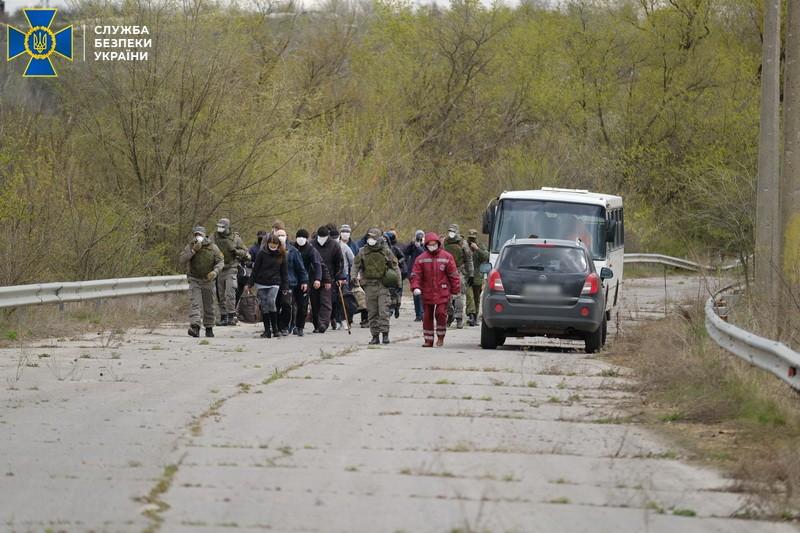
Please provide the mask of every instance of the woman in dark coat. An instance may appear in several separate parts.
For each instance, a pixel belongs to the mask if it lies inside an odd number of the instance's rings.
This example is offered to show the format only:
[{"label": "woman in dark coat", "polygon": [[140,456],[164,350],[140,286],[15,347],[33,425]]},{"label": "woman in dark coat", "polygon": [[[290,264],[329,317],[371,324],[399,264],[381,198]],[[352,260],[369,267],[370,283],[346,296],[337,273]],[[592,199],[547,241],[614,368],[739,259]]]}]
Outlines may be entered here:
[{"label": "woman in dark coat", "polygon": [[289,289],[288,278],[288,262],[286,249],[282,245],[278,237],[273,233],[268,236],[266,246],[262,246],[256,257],[251,277],[251,286],[257,288],[264,324],[264,331],[260,336],[264,338],[281,337],[281,332],[278,326],[278,319],[276,303],[277,292]]}]

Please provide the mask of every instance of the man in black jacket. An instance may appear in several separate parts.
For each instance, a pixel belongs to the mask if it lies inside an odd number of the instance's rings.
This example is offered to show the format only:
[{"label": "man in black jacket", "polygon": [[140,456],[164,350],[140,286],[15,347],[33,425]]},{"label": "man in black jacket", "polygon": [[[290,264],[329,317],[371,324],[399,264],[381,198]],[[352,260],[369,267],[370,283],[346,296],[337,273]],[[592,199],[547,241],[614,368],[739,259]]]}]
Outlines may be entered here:
[{"label": "man in black jacket", "polygon": [[298,336],[304,336],[304,329],[308,308],[309,298],[309,294],[319,290],[322,286],[323,268],[320,255],[309,241],[309,232],[305,229],[299,229],[296,233],[296,240],[294,246],[300,252],[306,272],[308,273],[309,281],[308,291],[302,292],[295,292],[296,306],[295,326],[293,333]]},{"label": "man in black jacket", "polygon": [[311,291],[312,320],[315,327],[314,332],[319,333],[324,333],[330,325],[332,311],[333,283],[344,284],[346,280],[342,250],[339,243],[330,239],[330,229],[326,226],[320,226],[314,239],[311,244],[321,257],[323,268],[322,288]]}]

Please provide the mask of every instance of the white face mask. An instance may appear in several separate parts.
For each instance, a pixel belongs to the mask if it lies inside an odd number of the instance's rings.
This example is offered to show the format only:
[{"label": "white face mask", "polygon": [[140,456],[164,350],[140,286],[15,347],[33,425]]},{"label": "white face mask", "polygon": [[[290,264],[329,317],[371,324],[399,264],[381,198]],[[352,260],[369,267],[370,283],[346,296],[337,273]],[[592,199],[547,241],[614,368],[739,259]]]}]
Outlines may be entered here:
[{"label": "white face mask", "polygon": [[202,235],[196,235],[195,238],[196,242],[201,243],[203,242],[204,238]]},{"label": "white face mask", "polygon": [[451,231],[449,232],[448,233],[448,237],[452,239],[456,237],[456,233],[452,231]]},{"label": "white face mask", "polygon": [[296,242],[301,247],[306,245],[307,241],[308,240],[304,237],[297,237]]},{"label": "white face mask", "polygon": [[273,245],[268,245],[268,249],[271,251],[277,251],[278,249],[278,247]]},{"label": "white face mask", "polygon": [[438,244],[431,244],[426,246],[429,251],[431,252],[435,252],[439,248]]},{"label": "white face mask", "polygon": [[217,228],[217,232],[219,233],[223,233],[225,232],[225,228],[221,226],[218,226]]},{"label": "white face mask", "polygon": [[343,232],[339,235],[341,235],[341,239],[344,241],[348,241],[350,237],[350,233],[348,232]]},{"label": "white face mask", "polygon": [[278,238],[282,245],[285,245],[286,243],[287,237],[284,235],[279,235]]},{"label": "white face mask", "polygon": [[367,244],[370,246],[374,246],[377,244],[377,240],[373,238],[369,238],[368,240],[367,238]]},{"label": "white face mask", "polygon": [[320,245],[324,245],[327,242],[329,237],[325,236],[326,237],[320,236],[317,237],[317,241]]}]

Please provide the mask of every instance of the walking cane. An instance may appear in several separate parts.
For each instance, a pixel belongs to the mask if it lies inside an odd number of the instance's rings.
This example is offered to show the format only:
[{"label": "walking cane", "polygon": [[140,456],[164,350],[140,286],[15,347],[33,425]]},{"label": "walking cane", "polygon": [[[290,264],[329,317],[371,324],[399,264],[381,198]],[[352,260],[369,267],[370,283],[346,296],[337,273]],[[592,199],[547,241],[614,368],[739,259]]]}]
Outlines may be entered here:
[{"label": "walking cane", "polygon": [[348,335],[351,335],[351,328],[347,311],[347,308],[344,299],[341,284],[337,284],[340,296],[341,303],[345,318],[345,322],[347,326]]}]

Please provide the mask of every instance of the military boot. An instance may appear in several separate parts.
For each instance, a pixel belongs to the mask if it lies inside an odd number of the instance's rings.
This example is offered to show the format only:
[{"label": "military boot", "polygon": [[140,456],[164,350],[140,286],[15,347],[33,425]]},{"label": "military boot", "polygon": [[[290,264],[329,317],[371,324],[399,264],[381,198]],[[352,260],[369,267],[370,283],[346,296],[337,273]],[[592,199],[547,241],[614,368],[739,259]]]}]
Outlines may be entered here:
[{"label": "military boot", "polygon": [[383,334],[382,332],[382,343],[385,344],[390,344],[389,336],[388,332],[384,332]]},{"label": "military boot", "polygon": [[205,337],[212,338],[215,336],[213,332],[213,328],[211,327],[206,327],[205,330]]},{"label": "military boot", "polygon": [[261,338],[270,338],[272,337],[271,328],[271,323],[269,319],[268,314],[263,314],[262,319],[264,327],[264,331],[261,335]]},{"label": "military boot", "polygon": [[232,313],[228,315],[228,325],[230,326],[234,326],[238,325],[238,319],[236,313]]},{"label": "military boot", "polygon": [[463,322],[463,318],[457,318],[456,321],[456,325],[457,329],[463,329],[464,325]]},{"label": "military boot", "polygon": [[373,335],[371,340],[370,340],[368,344],[371,345],[378,345],[380,344],[380,340],[379,335]]},{"label": "military boot", "polygon": [[469,314],[468,325],[471,327],[475,327],[477,324],[476,318],[476,314],[475,313],[471,313]]},{"label": "military boot", "polygon": [[188,335],[189,335],[193,337],[199,337],[200,327],[200,325],[196,324],[191,324],[188,330]]}]

